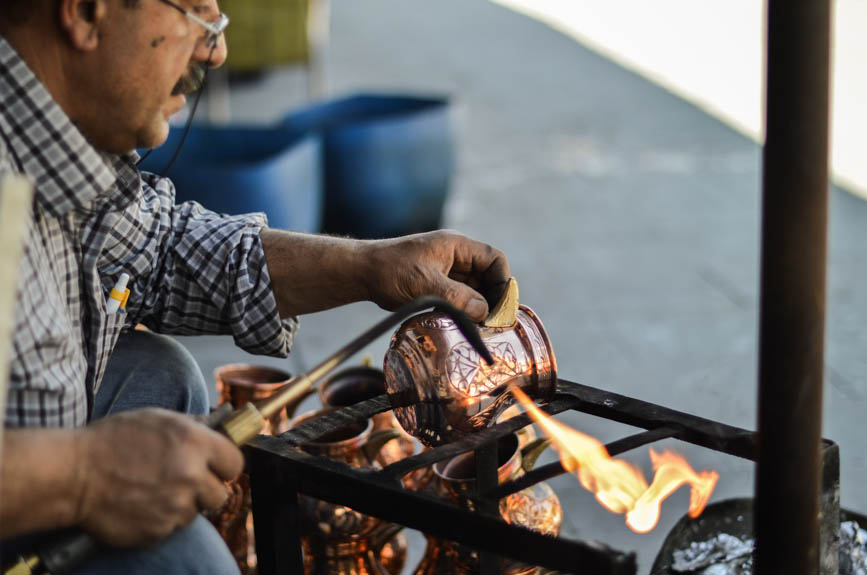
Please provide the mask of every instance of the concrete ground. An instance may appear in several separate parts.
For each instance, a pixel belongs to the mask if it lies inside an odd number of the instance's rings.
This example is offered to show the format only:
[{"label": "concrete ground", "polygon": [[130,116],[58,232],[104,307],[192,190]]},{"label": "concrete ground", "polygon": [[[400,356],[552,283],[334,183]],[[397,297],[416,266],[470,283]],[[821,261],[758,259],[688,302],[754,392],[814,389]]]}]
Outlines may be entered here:
[{"label": "concrete ground", "polygon": [[[446,213],[446,225],[504,249],[520,285],[522,302],[532,307],[543,320],[555,348],[562,377],[741,427],[755,428],[760,156],[759,146],[693,106],[541,24],[483,0],[372,0],[353,2],[333,2],[331,47],[326,64],[331,95],[367,90],[449,94],[453,98],[458,167]],[[867,299],[863,288],[867,273],[867,203],[835,187],[831,193],[824,435],[841,444],[842,506],[867,512],[867,460],[862,419],[867,405]],[[373,304],[357,304],[303,318],[297,349],[290,360],[253,357],[233,348],[228,337],[181,338],[196,356],[207,376],[219,364],[244,360],[296,370],[320,360],[384,315]],[[616,548],[638,552],[639,572],[647,572],[669,528],[687,511],[688,493],[681,489],[665,503],[658,528],[648,535],[633,534],[620,517],[602,510],[571,476],[551,481],[567,512],[562,532],[569,537],[601,540]],[[295,71],[273,73],[258,84],[232,88],[232,107],[236,120],[263,121],[278,117],[303,94],[304,82]],[[753,465],[706,450],[666,441],[687,456],[696,468],[717,468],[721,477],[712,501],[752,494]],[[629,428],[574,413],[564,421],[608,441],[632,432]],[[387,342],[384,336],[364,352],[380,364]],[[623,455],[651,473],[645,448]],[[414,566],[423,551],[423,540],[414,534],[408,567]]]}]

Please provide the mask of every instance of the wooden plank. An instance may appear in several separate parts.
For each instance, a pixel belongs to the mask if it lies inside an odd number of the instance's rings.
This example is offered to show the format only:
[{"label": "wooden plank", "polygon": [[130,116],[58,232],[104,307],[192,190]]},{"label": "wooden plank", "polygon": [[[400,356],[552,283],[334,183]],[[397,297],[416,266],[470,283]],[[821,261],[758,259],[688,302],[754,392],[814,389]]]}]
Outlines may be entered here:
[{"label": "wooden plank", "polygon": [[[6,402],[14,313],[17,296],[17,283],[19,267],[30,219],[30,209],[33,192],[31,183],[23,177],[7,175],[0,180],[0,417],[5,418]],[[2,451],[2,437],[4,425],[0,425],[0,451]]]}]

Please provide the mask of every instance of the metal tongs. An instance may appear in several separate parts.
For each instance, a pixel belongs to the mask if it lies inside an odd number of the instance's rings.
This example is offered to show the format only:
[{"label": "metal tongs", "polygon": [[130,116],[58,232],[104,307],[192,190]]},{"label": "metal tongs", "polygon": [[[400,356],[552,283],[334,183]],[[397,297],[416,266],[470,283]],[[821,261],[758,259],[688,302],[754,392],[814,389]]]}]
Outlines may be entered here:
[{"label": "metal tongs", "polygon": [[[446,314],[455,321],[460,331],[479,354],[490,365],[494,364],[494,359],[484,344],[476,326],[465,313],[441,298],[428,296],[416,299],[406,304],[353,340],[306,373],[293,377],[274,394],[255,403],[250,402],[234,411],[230,404],[225,404],[210,414],[203,423],[224,434],[238,446],[244,445],[264,429],[267,418],[275,414],[286,405],[300,399],[320,380],[358,351],[385,332],[416,312],[432,307]],[[41,546],[31,555],[18,557],[17,563],[3,570],[3,575],[63,575],[93,556],[100,548],[99,543],[89,535],[77,529],[73,529]]]}]

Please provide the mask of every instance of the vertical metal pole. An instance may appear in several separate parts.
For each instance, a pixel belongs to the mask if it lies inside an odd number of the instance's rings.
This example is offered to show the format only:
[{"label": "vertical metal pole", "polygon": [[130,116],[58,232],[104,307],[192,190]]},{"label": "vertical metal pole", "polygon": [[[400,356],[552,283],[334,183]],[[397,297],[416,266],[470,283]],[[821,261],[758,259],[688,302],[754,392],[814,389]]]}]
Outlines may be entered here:
[{"label": "vertical metal pole", "polygon": [[829,72],[831,0],[768,0],[767,26],[766,142],[764,148],[759,346],[758,465],[756,484],[756,574],[814,575],[819,572],[820,435],[821,431],[828,177]]}]

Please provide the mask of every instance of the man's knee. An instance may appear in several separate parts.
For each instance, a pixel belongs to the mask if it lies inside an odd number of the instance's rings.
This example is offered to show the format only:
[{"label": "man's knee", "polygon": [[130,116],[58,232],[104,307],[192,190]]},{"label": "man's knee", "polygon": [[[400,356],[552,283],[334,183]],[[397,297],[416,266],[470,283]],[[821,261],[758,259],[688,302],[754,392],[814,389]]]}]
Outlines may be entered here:
[{"label": "man's knee", "polygon": [[170,575],[237,575],[239,570],[233,557],[214,527],[204,517],[198,516],[194,521],[155,546],[144,549],[128,550],[110,550],[73,573],[73,575],[105,575],[122,573],[126,575],[149,575],[153,574]]},{"label": "man's knee", "polygon": [[209,405],[207,387],[198,364],[186,348],[170,337],[142,331],[132,331],[121,335],[109,362],[94,404],[94,415],[98,417],[131,409],[146,407],[161,407],[187,413],[201,414],[207,412]]}]

